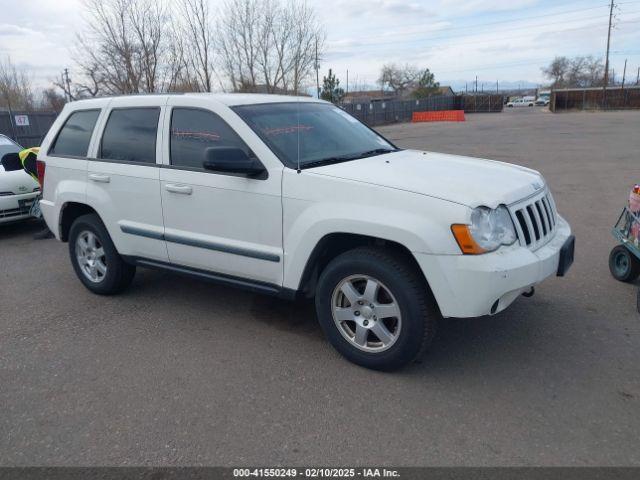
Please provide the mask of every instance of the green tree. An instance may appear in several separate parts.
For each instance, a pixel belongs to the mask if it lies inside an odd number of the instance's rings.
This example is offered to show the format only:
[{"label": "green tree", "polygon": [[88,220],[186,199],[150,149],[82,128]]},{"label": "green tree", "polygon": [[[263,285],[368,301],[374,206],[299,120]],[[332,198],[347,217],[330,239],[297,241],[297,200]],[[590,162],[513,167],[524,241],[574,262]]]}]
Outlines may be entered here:
[{"label": "green tree", "polygon": [[437,92],[440,86],[439,82],[435,82],[435,75],[427,68],[421,73],[419,78],[415,89],[412,94],[414,98],[424,98],[432,95]]},{"label": "green tree", "polygon": [[333,73],[331,69],[329,69],[328,75],[323,77],[323,82],[321,94],[321,98],[327,101],[334,103],[340,103],[345,95],[344,89],[339,86],[340,82]]}]

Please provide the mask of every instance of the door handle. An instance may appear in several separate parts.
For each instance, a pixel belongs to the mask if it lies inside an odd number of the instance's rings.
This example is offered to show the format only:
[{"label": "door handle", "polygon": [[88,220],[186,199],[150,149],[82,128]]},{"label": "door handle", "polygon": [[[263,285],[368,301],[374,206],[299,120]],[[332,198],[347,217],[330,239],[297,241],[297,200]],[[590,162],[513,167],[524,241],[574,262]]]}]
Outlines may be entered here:
[{"label": "door handle", "polygon": [[180,194],[191,195],[192,193],[192,187],[188,186],[189,185],[171,184],[166,184],[165,187],[167,191],[174,193]]},{"label": "door handle", "polygon": [[93,174],[89,174],[89,179],[95,182],[105,183],[109,183],[110,181],[110,177],[111,176],[92,173]]}]

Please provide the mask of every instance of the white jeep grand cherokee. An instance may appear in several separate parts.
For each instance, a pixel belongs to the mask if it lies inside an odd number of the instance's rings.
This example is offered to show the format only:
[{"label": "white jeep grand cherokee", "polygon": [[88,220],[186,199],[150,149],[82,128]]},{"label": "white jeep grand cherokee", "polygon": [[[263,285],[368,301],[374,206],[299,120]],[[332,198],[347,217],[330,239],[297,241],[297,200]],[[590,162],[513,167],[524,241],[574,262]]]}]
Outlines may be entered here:
[{"label": "white jeep grand cherokee", "polygon": [[563,275],[572,262],[574,241],[568,223],[557,214],[552,196],[539,172],[495,161],[400,149],[332,104],[308,98],[258,95],[185,94],[118,97],[73,102],[67,105],[45,138],[39,157],[43,197],[41,208],[47,223],[58,239],[69,243],[70,260],[81,282],[94,293],[113,294],[130,285],[137,266],[158,268],[288,298],[300,295],[315,297],[318,319],[331,344],[349,360],[369,368],[394,369],[414,360],[432,339],[438,317],[471,317],[498,313],[549,275]]}]

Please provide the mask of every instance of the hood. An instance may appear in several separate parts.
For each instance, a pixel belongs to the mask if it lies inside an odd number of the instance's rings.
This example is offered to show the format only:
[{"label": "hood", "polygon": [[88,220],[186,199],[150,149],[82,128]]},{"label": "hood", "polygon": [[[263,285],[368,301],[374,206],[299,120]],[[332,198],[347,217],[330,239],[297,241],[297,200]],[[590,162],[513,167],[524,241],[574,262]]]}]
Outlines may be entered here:
[{"label": "hood", "polygon": [[538,172],[527,168],[497,161],[430,152],[404,150],[397,152],[309,169],[310,173],[377,185],[425,195],[465,205],[474,208],[478,206],[496,207],[501,204],[510,204],[529,196],[540,190],[545,184],[544,180]]},{"label": "hood", "polygon": [[9,192],[15,194],[24,194],[33,192],[35,188],[39,187],[39,184],[34,180],[23,170],[11,171],[7,172],[0,164],[0,193]]}]

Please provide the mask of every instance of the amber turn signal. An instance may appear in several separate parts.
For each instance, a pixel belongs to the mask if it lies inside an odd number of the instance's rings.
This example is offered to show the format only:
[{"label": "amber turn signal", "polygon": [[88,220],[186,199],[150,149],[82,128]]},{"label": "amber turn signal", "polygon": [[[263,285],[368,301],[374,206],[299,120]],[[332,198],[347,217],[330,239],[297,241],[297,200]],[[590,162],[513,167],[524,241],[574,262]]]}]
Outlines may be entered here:
[{"label": "amber turn signal", "polygon": [[475,255],[484,253],[487,251],[479,246],[470,233],[468,225],[460,224],[455,224],[451,226],[452,232],[461,250],[465,254]]}]

